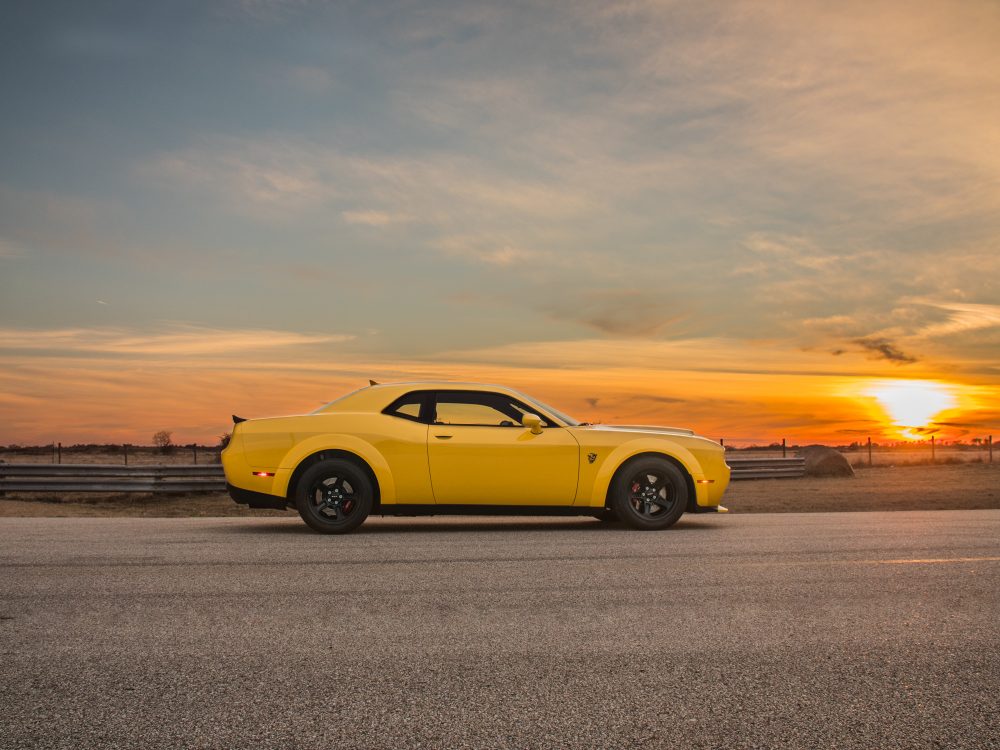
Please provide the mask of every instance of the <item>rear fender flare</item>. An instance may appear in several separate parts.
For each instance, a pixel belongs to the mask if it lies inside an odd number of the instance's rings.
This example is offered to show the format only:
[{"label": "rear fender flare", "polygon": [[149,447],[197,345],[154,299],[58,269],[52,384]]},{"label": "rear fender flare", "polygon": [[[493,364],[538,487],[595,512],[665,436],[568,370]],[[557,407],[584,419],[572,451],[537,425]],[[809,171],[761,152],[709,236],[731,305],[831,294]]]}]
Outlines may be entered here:
[{"label": "rear fender flare", "polygon": [[287,495],[289,482],[299,464],[310,457],[325,450],[343,451],[353,454],[368,464],[375,476],[379,486],[379,495],[381,504],[394,504],[396,500],[395,486],[390,468],[384,457],[369,443],[353,435],[341,434],[323,434],[311,437],[296,443],[291,451],[282,459],[276,478],[281,477],[281,482],[275,481],[273,494]]}]

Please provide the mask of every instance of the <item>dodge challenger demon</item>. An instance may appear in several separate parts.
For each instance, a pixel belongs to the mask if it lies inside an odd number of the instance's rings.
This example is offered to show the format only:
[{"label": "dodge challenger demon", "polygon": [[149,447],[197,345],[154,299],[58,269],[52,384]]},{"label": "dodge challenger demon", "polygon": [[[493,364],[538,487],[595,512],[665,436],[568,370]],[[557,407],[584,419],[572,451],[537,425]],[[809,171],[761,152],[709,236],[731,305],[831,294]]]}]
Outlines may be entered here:
[{"label": "dodge challenger demon", "polygon": [[481,514],[592,515],[606,521],[620,521],[636,529],[662,529],[673,525],[684,512],[726,512],[719,504],[731,477],[722,446],[684,429],[642,426],[610,426],[581,423],[528,396],[501,386],[434,382],[371,384],[305,415],[245,420],[234,416],[234,430],[222,457],[229,493],[235,501],[255,508],[296,509],[307,525],[324,534],[353,531],[369,515]]}]

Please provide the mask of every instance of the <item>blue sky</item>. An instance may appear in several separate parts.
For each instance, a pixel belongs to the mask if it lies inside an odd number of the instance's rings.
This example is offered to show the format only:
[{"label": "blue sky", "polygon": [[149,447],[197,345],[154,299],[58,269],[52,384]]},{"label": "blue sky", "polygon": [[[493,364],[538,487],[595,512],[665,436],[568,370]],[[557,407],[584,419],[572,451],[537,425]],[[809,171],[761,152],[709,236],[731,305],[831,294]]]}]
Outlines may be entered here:
[{"label": "blue sky", "polygon": [[[9,441],[28,433],[45,401],[67,390],[98,405],[114,402],[108,372],[128,372],[164,422],[177,402],[208,399],[175,427],[201,436],[215,424],[206,410],[223,396],[293,411],[315,391],[345,386],[365,373],[466,375],[481,366],[524,386],[555,390],[560,370],[625,371],[659,404],[695,402],[700,375],[670,376],[675,371],[736,374],[702,399],[746,406],[749,434],[770,409],[802,422],[802,410],[740,402],[739,377],[930,378],[974,390],[965,419],[978,428],[994,423],[1000,368],[1000,83],[1000,6],[991,2],[328,3],[263,1],[202,3],[13,3],[0,27],[0,226],[0,357]],[[633,417],[609,376],[596,374],[567,395],[567,408],[620,401],[597,417]],[[149,424],[80,415],[75,434],[144,432]],[[277,397],[267,386],[296,368],[330,374]],[[267,372],[259,387],[230,392],[223,386],[248,361]],[[174,380],[200,373],[204,398],[149,377],[170,371]],[[702,405],[652,411],[657,418],[713,420]],[[820,431],[854,429],[841,409]]]}]

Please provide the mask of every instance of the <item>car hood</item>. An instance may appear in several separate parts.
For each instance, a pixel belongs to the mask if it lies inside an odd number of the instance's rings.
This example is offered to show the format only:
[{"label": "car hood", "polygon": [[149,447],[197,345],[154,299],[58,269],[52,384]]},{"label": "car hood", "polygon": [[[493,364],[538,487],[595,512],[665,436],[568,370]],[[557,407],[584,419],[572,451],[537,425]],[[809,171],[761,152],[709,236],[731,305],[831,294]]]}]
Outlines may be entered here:
[{"label": "car hood", "polygon": [[587,425],[586,429],[621,432],[666,434],[686,436],[694,436],[695,434],[693,430],[683,428],[641,425]]}]

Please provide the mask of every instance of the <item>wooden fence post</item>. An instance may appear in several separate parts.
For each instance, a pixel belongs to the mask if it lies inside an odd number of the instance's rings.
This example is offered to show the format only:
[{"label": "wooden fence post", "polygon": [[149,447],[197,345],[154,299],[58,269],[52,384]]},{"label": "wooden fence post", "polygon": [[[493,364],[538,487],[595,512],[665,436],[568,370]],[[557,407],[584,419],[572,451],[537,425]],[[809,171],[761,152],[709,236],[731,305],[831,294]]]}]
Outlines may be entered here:
[{"label": "wooden fence post", "polygon": [[127,466],[128,464],[128,444],[123,444],[124,461],[124,465]]},{"label": "wooden fence post", "polygon": [[57,442],[57,463],[61,465],[61,442]]},{"label": "wooden fence post", "polygon": [[198,459],[197,444],[193,444],[193,462],[196,466],[198,463]]},{"label": "wooden fence post", "polygon": [[931,435],[931,462],[934,463],[936,459],[935,452],[935,436]]},{"label": "wooden fence post", "polygon": [[867,445],[869,464],[869,468],[873,467],[872,454],[872,443],[870,435],[867,439]]},{"label": "wooden fence post", "polygon": [[988,446],[988,463],[992,464],[993,460],[993,450],[992,435],[989,435],[987,440]]},{"label": "wooden fence post", "polygon": [[786,448],[786,440],[784,437],[782,440],[782,456],[783,458],[787,457]]}]

